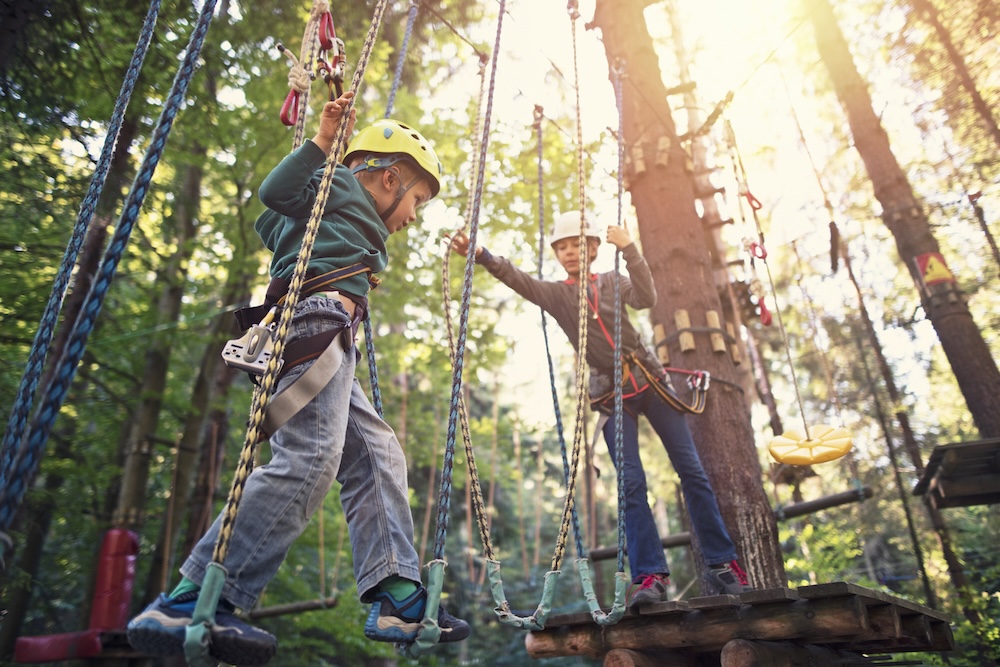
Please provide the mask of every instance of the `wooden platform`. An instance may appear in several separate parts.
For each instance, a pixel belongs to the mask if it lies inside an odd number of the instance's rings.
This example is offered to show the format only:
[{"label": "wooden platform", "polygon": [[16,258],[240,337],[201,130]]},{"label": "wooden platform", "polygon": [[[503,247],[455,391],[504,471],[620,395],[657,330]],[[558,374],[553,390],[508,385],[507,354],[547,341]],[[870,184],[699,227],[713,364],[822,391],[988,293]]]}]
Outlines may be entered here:
[{"label": "wooden platform", "polygon": [[814,651],[829,658],[829,662],[806,662],[794,664],[843,664],[844,656],[857,656],[857,664],[915,664],[906,662],[884,663],[885,655],[875,658],[865,656],[905,652],[948,651],[955,647],[948,617],[923,606],[880,592],[843,582],[798,588],[755,591],[737,596],[713,596],[659,604],[643,608],[639,614],[629,612],[615,626],[598,627],[587,613],[550,617],[544,630],[531,632],[525,639],[528,654],[533,658],[579,655],[605,659],[605,665],[723,665],[756,664],[751,662],[722,662],[724,648],[761,642],[762,646],[786,647],[790,651]]},{"label": "wooden platform", "polygon": [[914,488],[913,495],[925,495],[929,501],[939,508],[965,507],[975,505],[1000,503],[1000,437],[975,442],[957,443],[937,446],[933,451],[921,479]]}]

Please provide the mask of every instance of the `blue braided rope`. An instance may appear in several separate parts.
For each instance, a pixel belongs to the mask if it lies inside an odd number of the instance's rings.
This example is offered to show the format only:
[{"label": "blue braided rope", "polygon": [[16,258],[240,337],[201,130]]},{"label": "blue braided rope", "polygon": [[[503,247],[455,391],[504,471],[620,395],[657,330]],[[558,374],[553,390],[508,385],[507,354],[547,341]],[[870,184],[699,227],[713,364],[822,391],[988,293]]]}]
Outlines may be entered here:
[{"label": "blue braided rope", "polygon": [[[383,405],[380,390],[372,323],[371,325],[370,310],[365,312],[364,325],[366,351],[372,396],[373,406],[380,418],[384,418]],[[401,81],[403,67],[418,8],[417,3],[410,3],[409,17],[399,59],[397,64],[384,118],[390,118],[394,105],[395,97]]]},{"label": "blue braided rope", "polygon": [[66,250],[31,348],[23,377],[19,386],[0,450],[0,504],[7,494],[7,475],[13,469],[35,393],[45,362],[71,275],[105,183],[126,110],[154,32],[161,0],[151,0],[147,14],[111,118],[102,151],[75,223],[73,233]]},{"label": "blue braided rope", "polygon": [[376,361],[376,353],[373,338],[374,338],[370,315],[370,310],[366,310],[364,321],[364,328],[366,344],[366,355],[368,363],[371,389],[373,400],[373,406],[380,418],[384,418],[383,404],[380,391],[378,372]]},{"label": "blue braided rope", "polygon": [[[554,365],[551,354],[547,326],[547,318],[544,309],[540,309],[542,330],[549,373],[550,385],[555,417],[557,434],[562,458],[564,475],[564,482],[569,486],[570,466],[555,377]],[[539,211],[538,276],[541,280],[543,276],[544,240],[544,197],[543,174],[543,145],[541,123],[541,116],[539,116],[537,126],[538,184],[539,182]],[[585,557],[583,540],[575,503],[572,509],[572,519],[578,557]]]},{"label": "blue braided rope", "polygon": [[408,12],[408,21],[405,29],[404,38],[400,50],[400,55],[396,67],[393,82],[389,96],[386,109],[385,118],[389,118],[393,109],[396,95],[401,81],[402,73],[409,44],[418,11],[419,6],[417,2],[411,1]]},{"label": "blue braided rope", "polygon": [[497,55],[499,51],[506,0],[500,0],[497,29],[487,105],[484,117],[473,210],[470,219],[469,241],[460,310],[459,336],[457,340],[446,444],[439,497],[434,549],[435,559],[443,560],[451,493],[455,446],[467,330],[480,208],[485,177],[485,169],[497,67]]},{"label": "blue braided rope", "polygon": [[63,402],[100,310],[134,226],[157,165],[166,145],[173,122],[182,104],[204,42],[217,0],[206,0],[191,38],[183,61],[175,77],[171,91],[158,121],[149,147],[127,197],[113,237],[107,249],[97,276],[72,332],[63,358],[42,405],[32,424],[26,452],[16,467],[15,475],[11,478],[7,495],[0,507],[0,530],[8,530],[29,482],[38,467],[42,450]]},{"label": "blue braided rope", "polygon": [[[614,265],[615,274],[614,294],[615,321],[613,334],[616,353],[614,359],[614,376],[615,388],[614,399],[615,445],[618,492],[618,540],[617,567],[619,572],[624,572],[625,530],[625,510],[623,438],[623,397],[622,393],[623,375],[621,348],[622,332],[620,257],[620,253],[616,251]],[[623,221],[622,207],[623,195],[623,119],[622,86],[621,78],[617,69],[613,69],[614,85],[618,116],[618,177],[617,224],[622,227]]]}]

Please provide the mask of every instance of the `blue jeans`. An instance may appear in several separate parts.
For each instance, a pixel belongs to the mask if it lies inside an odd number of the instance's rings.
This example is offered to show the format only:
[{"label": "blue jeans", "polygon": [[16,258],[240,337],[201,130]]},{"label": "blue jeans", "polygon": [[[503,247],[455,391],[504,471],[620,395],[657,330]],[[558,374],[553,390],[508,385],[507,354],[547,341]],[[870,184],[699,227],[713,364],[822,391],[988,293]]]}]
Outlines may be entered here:
[{"label": "blue jeans", "polygon": [[[637,417],[631,415],[644,414],[659,437],[679,478],[692,525],[706,562],[711,565],[728,562],[737,558],[736,549],[723,522],[713,489],[705,473],[684,415],[668,405],[648,388],[639,395],[625,400],[622,414],[623,478],[625,493],[625,529],[630,569],[633,579],[644,575],[669,572],[658,532],[647,498],[648,493],[645,473],[639,453]],[[613,463],[616,463],[615,446],[615,422],[613,414],[602,429]]]},{"label": "blue jeans", "polygon": [[[421,570],[413,543],[413,523],[408,501],[407,471],[404,453],[392,429],[377,415],[354,376],[357,356],[349,349],[339,370],[317,396],[270,437],[272,460],[254,470],[247,480],[224,565],[229,573],[221,596],[240,609],[252,609],[264,587],[268,584],[336,479],[341,484],[341,498],[352,546],[355,579],[362,601],[369,601],[379,582],[393,574],[419,583]],[[287,342],[320,333],[350,319],[339,301],[315,295],[298,303]],[[181,568],[182,575],[200,584],[211,560],[221,521],[220,515]],[[308,361],[290,370],[278,384],[277,392],[288,386],[312,364]]]}]

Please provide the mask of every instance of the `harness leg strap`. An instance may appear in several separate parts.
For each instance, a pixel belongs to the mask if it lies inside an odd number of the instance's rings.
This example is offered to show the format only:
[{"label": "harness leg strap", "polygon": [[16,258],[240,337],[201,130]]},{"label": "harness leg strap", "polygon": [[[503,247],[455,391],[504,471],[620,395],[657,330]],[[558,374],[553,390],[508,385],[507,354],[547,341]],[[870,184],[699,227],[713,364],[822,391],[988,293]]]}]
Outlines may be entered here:
[{"label": "harness leg strap", "polygon": [[[272,399],[266,410],[263,428],[266,433],[272,434],[307,404],[317,396],[339,369],[342,363],[345,349],[349,344],[345,335],[336,335],[315,362],[287,388]],[[349,326],[345,331],[350,331]]]}]

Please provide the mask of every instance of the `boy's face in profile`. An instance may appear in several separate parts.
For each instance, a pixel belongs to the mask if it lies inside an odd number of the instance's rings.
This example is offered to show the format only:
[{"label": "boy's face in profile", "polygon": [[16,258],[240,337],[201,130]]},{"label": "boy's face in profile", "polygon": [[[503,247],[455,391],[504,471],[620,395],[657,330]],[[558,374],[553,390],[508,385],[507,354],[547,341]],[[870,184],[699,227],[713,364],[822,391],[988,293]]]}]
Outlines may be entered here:
[{"label": "boy's face in profile", "polygon": [[[386,226],[390,234],[394,233],[404,228],[417,219],[417,210],[432,198],[432,191],[429,183],[424,178],[420,178],[405,193],[397,208],[386,221]],[[391,196],[395,199],[395,193]]]},{"label": "boy's face in profile", "polygon": [[[557,260],[570,277],[578,277],[581,269],[581,259],[579,249],[579,239],[575,237],[558,240],[551,245]],[[587,237],[587,248],[589,253],[588,264],[593,262],[597,254],[600,240],[592,237]]]},{"label": "boy's face in profile", "polygon": [[407,170],[401,170],[393,166],[381,171],[376,183],[365,186],[376,200],[376,209],[381,215],[395,204],[397,195],[401,188],[407,188],[395,209],[384,222],[390,235],[404,228],[417,219],[417,210],[432,198],[432,188],[426,178],[409,175]]}]

